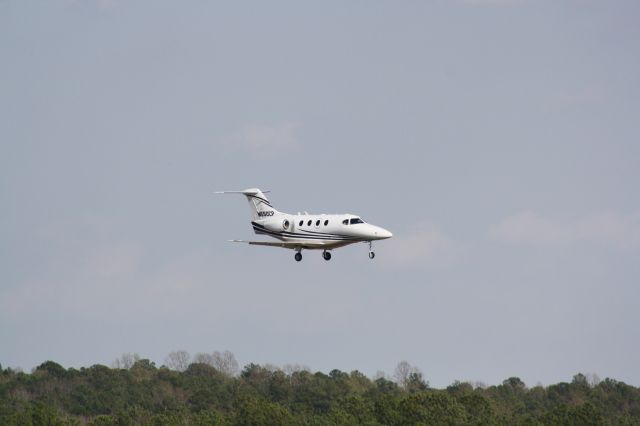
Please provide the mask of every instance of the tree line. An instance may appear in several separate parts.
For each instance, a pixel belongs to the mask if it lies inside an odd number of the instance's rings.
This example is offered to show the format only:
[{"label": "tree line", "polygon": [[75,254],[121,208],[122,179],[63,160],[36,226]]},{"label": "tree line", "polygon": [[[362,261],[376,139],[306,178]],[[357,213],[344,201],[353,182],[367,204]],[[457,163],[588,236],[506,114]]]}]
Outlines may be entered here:
[{"label": "tree line", "polygon": [[240,370],[233,354],[229,352],[196,355],[192,358],[184,351],[171,352],[161,367],[134,354],[124,354],[109,367],[102,365],[67,369],[53,361],[46,361],[28,373],[0,367],[0,424],[7,425],[364,425],[640,425],[640,389],[612,379],[590,380],[583,374],[576,374],[571,381],[547,386],[528,387],[517,377],[508,378],[498,385],[482,386],[457,381],[444,389],[431,388],[418,369],[405,362],[398,364],[392,379],[379,373],[373,379],[357,371],[346,372],[335,369],[328,373],[314,372],[302,366],[277,367],[269,365],[248,364]]}]

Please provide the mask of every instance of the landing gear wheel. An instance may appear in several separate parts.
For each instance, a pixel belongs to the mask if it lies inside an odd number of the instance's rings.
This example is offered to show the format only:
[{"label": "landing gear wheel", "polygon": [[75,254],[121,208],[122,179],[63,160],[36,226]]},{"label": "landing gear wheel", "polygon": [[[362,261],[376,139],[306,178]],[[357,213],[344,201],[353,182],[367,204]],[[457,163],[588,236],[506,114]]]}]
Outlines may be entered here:
[{"label": "landing gear wheel", "polygon": [[369,258],[374,260],[375,254],[372,249],[372,241],[370,241],[368,242],[369,246]]},{"label": "landing gear wheel", "polygon": [[296,252],[295,256],[294,257],[297,262],[300,262],[302,260],[302,256],[300,252]]},{"label": "landing gear wheel", "polygon": [[331,253],[327,251],[324,251],[322,255],[325,260],[328,261],[331,259]]}]

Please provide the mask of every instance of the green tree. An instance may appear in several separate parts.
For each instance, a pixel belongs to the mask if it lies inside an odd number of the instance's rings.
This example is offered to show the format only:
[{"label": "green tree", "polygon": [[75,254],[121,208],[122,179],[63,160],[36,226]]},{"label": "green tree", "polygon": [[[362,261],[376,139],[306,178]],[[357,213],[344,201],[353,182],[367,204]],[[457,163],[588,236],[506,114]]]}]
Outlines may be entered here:
[{"label": "green tree", "polygon": [[101,414],[103,415],[101,415],[95,416],[90,422],[90,426],[114,426],[118,425],[118,421],[114,416]]},{"label": "green tree", "polygon": [[46,361],[35,368],[35,372],[42,372],[56,378],[62,378],[66,376],[66,370],[61,365],[56,363],[52,361]]},{"label": "green tree", "polygon": [[409,395],[402,400],[399,407],[402,424],[411,425],[428,425],[432,424],[445,425],[462,425],[467,423],[467,417],[465,408],[446,393],[438,391],[428,391]]},{"label": "green tree", "polygon": [[272,403],[260,398],[250,397],[246,397],[237,402],[236,415],[233,424],[239,426],[283,426],[293,424],[293,417],[290,412],[280,405],[276,403]]},{"label": "green tree", "polygon": [[497,420],[495,417],[495,411],[488,398],[479,393],[471,391],[472,392],[467,391],[458,397],[457,400],[465,409],[468,416],[469,424],[476,425],[492,425],[497,424]]},{"label": "green tree", "polygon": [[424,380],[421,371],[412,371],[405,382],[405,388],[407,392],[412,393],[420,392],[426,390],[428,387],[428,383]]}]

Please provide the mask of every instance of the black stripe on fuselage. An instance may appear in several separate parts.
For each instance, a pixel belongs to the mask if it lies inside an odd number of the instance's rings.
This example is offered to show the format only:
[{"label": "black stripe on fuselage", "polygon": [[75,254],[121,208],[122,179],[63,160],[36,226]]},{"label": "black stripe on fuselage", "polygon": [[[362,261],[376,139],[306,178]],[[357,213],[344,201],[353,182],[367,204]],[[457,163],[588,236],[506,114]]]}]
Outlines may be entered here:
[{"label": "black stripe on fuselage", "polygon": [[356,242],[362,240],[349,238],[350,239],[342,238],[328,237],[297,235],[293,235],[261,230],[257,230],[256,233],[259,234],[264,234],[281,240],[310,241],[320,241],[343,242]]},{"label": "black stripe on fuselage", "polygon": [[[349,235],[331,233],[327,233],[302,229],[298,228],[299,231],[307,233],[308,234],[303,234],[284,231],[286,233],[303,236],[313,236],[315,235],[324,237],[329,236],[335,237],[337,239],[341,239],[348,238],[350,239],[357,238]],[[251,223],[255,226],[257,226],[263,229],[267,229],[262,225],[252,221]],[[274,232],[276,231],[271,231]]]},{"label": "black stripe on fuselage", "polygon": [[300,232],[304,232],[308,234],[302,234],[305,235],[312,235],[310,236],[316,235],[327,236],[327,235],[331,236],[342,237],[353,237],[341,234],[327,233],[315,231],[311,231],[303,229],[299,229]]},{"label": "black stripe on fuselage", "polygon": [[283,231],[279,232],[270,230],[261,225],[254,223],[254,232],[259,233],[270,235],[279,238],[296,238],[300,239],[321,240],[353,241],[359,240],[359,238],[351,236],[337,236],[326,234],[314,235],[310,235],[288,232]]},{"label": "black stripe on fuselage", "polygon": [[300,234],[284,232],[279,232],[271,231],[266,229],[254,228],[257,234],[258,233],[271,235],[280,238],[304,239],[309,240],[320,240],[343,241],[356,241],[360,239],[353,237],[341,237],[314,235],[315,236]]},{"label": "black stripe on fuselage", "polygon": [[330,233],[314,231],[303,229],[299,227],[297,228],[299,232],[304,232],[311,235],[319,235],[324,236],[329,235],[339,237],[346,237],[346,235],[340,234]]},{"label": "black stripe on fuselage", "polygon": [[350,235],[327,233],[325,233],[314,231],[309,231],[302,229],[301,231],[309,233],[307,234],[302,234],[294,232],[289,231],[285,231],[279,232],[270,230],[263,225],[253,221],[251,222],[255,229],[256,227],[262,230],[265,230],[273,233],[293,235],[295,236],[310,237],[316,236],[327,237],[334,237],[337,239],[351,239],[358,238]]}]

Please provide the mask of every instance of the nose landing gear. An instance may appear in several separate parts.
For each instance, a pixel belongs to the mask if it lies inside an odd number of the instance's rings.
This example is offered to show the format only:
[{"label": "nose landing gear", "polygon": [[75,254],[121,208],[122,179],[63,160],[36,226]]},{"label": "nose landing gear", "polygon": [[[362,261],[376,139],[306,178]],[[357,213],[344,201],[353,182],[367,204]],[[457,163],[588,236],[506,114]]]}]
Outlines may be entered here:
[{"label": "nose landing gear", "polygon": [[369,241],[369,258],[374,260],[375,254],[372,249],[372,241]]},{"label": "nose landing gear", "polygon": [[300,251],[296,251],[295,255],[294,256],[295,260],[298,262],[300,262],[302,260],[302,256]]},{"label": "nose landing gear", "polygon": [[327,251],[323,251],[323,254],[322,255],[325,260],[328,261],[331,259],[331,253]]}]

